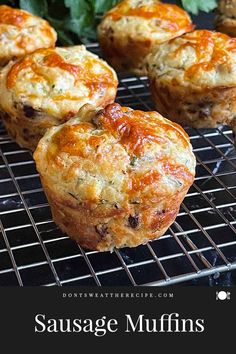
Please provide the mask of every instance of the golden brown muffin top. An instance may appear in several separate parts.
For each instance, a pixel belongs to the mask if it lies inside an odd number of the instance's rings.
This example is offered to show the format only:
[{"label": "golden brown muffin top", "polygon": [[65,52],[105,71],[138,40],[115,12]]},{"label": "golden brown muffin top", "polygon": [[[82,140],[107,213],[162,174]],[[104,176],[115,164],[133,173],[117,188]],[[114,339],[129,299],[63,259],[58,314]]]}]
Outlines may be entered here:
[{"label": "golden brown muffin top", "polygon": [[157,21],[156,25],[160,28],[168,32],[177,32],[181,30],[188,31],[193,30],[193,25],[191,24],[191,20],[187,13],[182,9],[176,5],[163,3],[155,0],[145,0],[141,1],[133,0],[123,0],[116,6],[107,13],[106,12],[105,17],[111,17],[114,21],[118,21],[123,17],[133,17],[145,19],[156,19]]},{"label": "golden brown muffin top", "polygon": [[152,76],[161,76],[161,80],[167,80],[173,84],[178,83],[184,85],[192,84],[198,86],[210,87],[215,86],[234,86],[236,83],[236,39],[230,37],[222,33],[205,30],[198,30],[184,34],[183,36],[173,39],[156,48],[147,60],[150,74]]},{"label": "golden brown muffin top", "polygon": [[[4,45],[8,48],[4,48],[0,49],[5,53],[3,54],[9,55],[12,51],[12,54],[18,54],[15,47],[17,47],[20,49],[32,50],[34,44],[35,45],[35,49],[41,46],[45,45],[45,47],[51,46],[55,45],[56,39],[57,38],[56,33],[52,27],[50,26],[48,22],[41,18],[33,15],[26,11],[18,9],[15,9],[5,5],[0,5],[0,34],[7,33],[6,39],[10,44],[1,39],[0,44]],[[43,38],[35,38],[35,44],[31,43],[32,37],[37,35],[45,37]],[[14,42],[14,45],[11,43]]]},{"label": "golden brown muffin top", "polygon": [[[36,82],[41,80],[45,78],[44,71],[48,68],[58,68],[58,69],[68,73],[69,75],[73,76],[75,83],[83,81],[90,90],[90,95],[92,95],[97,86],[108,85],[113,84],[113,75],[112,71],[106,70],[102,77],[98,78],[93,70],[92,71],[93,65],[97,65],[97,58],[92,56],[87,58],[83,65],[73,64],[66,60],[59,54],[61,50],[57,50],[50,48],[46,49],[38,49],[33,55],[25,57],[13,65],[9,72],[7,76],[7,87],[12,88],[16,83],[19,74],[19,77],[24,70],[30,69],[32,73],[31,79]],[[103,69],[107,68],[105,63],[101,62],[100,64]],[[57,97],[58,101],[64,97]],[[42,66],[41,71],[40,70],[40,65]]]},{"label": "golden brown muffin top", "polygon": [[90,205],[120,203],[124,208],[126,203],[142,203],[152,204],[158,202],[162,205],[160,198],[177,193],[184,188],[188,188],[193,181],[194,176],[195,160],[189,138],[183,129],[175,123],[169,121],[156,112],[144,112],[121,106],[116,103],[109,105],[103,110],[97,112],[84,106],[79,113],[78,117],[61,126],[50,129],[41,140],[34,155],[38,169],[42,177],[59,188],[72,194],[80,201]]},{"label": "golden brown muffin top", "polygon": [[15,9],[5,5],[1,5],[0,8],[0,24],[6,24],[11,25],[22,28],[23,27],[24,27],[27,22],[27,21],[32,15],[24,11],[19,9]]},{"label": "golden brown muffin top", "polygon": [[111,102],[111,97],[115,98],[117,83],[117,78],[114,71],[107,63],[88,51],[84,46],[73,46],[75,47],[39,49],[4,68],[1,74],[2,86],[4,86],[3,94],[4,98],[1,103],[4,108],[8,101],[8,98],[4,96],[6,91],[7,94],[13,95],[17,101],[22,100],[28,104],[52,115],[65,118],[65,115],[72,116],[77,112],[82,105],[86,103],[97,104],[103,106],[106,101]]}]

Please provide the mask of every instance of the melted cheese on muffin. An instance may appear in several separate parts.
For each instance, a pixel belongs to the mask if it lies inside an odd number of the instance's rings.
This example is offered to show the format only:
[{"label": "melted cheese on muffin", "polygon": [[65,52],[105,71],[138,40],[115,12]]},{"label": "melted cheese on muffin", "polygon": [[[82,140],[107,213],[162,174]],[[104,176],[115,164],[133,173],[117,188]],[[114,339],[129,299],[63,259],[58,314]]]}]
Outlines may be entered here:
[{"label": "melted cheese on muffin", "polygon": [[165,119],[156,112],[149,112],[135,111],[126,107],[121,107],[117,104],[110,104],[104,111],[100,112],[93,118],[86,116],[80,116],[70,121],[65,125],[51,129],[41,141],[35,155],[40,173],[46,173],[47,177],[55,186],[73,194],[82,202],[100,204],[104,199],[108,203],[128,203],[133,200],[151,203],[155,203],[165,196],[176,192],[184,186],[192,183],[194,172],[194,158],[192,154],[187,134],[177,125]]},{"label": "melted cheese on muffin", "polygon": [[186,12],[178,6],[171,4],[165,4],[155,0],[145,0],[141,1],[135,0],[124,0],[104,15],[103,26],[109,27],[110,25],[115,32],[117,36],[125,37],[125,36],[130,35],[143,38],[155,39],[156,43],[160,43],[164,41],[194,29],[190,18]]},{"label": "melted cheese on muffin", "polygon": [[39,48],[46,48],[54,46],[57,38],[55,30],[50,26],[48,22],[23,10],[15,9],[5,5],[0,5],[0,64],[2,65],[14,58],[22,56]]},{"label": "melted cheese on muffin", "polygon": [[15,111],[14,102],[20,102],[31,106],[35,109],[59,118],[67,119],[75,114],[83,104],[89,103],[102,106],[114,99],[116,93],[117,79],[115,72],[103,61],[93,54],[87,51],[84,46],[73,46],[75,47],[41,49],[37,50],[33,53],[26,56],[14,63],[10,63],[7,67],[2,70],[0,87],[1,91],[1,95],[0,102],[2,110],[10,114]]},{"label": "melted cheese on muffin", "polygon": [[155,0],[124,0],[104,15],[104,17],[98,27],[98,38],[104,56],[115,69],[140,75],[146,75],[146,70],[144,58],[150,53],[155,45],[162,43],[193,29],[190,17],[187,13],[176,5],[168,4],[164,4]]},{"label": "melted cheese on muffin", "polygon": [[77,117],[63,125],[50,129],[40,141],[34,155],[37,167],[52,210],[54,221],[60,226],[62,230],[84,247],[100,250],[111,250],[115,247],[136,246],[161,236],[174,220],[178,212],[180,204],[193,181],[195,172],[195,160],[188,136],[181,127],[165,119],[156,112],[148,112],[136,111],[115,103],[109,105],[103,110],[97,110],[84,106],[80,111]]},{"label": "melted cheese on muffin", "polygon": [[235,86],[236,80],[236,39],[230,37],[221,33],[205,30],[197,30],[174,39],[157,47],[147,59],[149,73],[151,78],[157,78],[162,82],[168,82],[172,85],[178,85],[200,87]]}]

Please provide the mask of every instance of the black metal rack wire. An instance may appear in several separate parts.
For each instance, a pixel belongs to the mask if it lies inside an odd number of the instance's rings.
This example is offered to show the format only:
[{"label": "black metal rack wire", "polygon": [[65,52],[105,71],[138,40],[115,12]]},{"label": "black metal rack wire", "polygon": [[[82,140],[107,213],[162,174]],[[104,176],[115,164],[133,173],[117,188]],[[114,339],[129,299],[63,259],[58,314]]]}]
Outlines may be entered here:
[{"label": "black metal rack wire", "polygon": [[[154,241],[136,248],[128,248],[102,253],[84,250],[59,230],[52,220],[50,209],[43,191],[31,154],[26,150],[22,149],[8,137],[2,126],[0,132],[0,286],[15,285],[25,286],[82,285],[106,286],[165,285],[180,283],[189,280],[236,269],[236,153],[233,142],[232,131],[227,127],[221,127],[217,129],[201,130],[186,128],[191,140],[197,160],[197,172],[195,181],[181,206],[177,219],[164,236]],[[120,78],[117,101],[132,108],[146,110],[154,109],[149,92],[147,78],[143,77],[126,76]],[[97,44],[91,44],[87,48],[97,53],[98,49]]]}]

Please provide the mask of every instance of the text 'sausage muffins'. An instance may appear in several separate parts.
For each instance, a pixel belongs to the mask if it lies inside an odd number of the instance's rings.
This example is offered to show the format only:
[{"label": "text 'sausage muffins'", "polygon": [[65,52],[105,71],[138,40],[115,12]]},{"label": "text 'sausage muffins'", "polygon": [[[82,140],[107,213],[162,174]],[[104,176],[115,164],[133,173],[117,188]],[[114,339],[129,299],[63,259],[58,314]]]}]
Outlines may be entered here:
[{"label": "text 'sausage muffins'", "polygon": [[204,30],[198,30],[184,35],[160,46],[148,58],[148,66],[151,90],[157,109],[160,113],[177,122],[183,124],[187,124],[193,127],[200,128],[212,128],[216,127],[220,124],[226,124],[231,125],[235,130],[236,119],[236,39],[230,37],[221,33]]},{"label": "text 'sausage muffins'", "polygon": [[156,112],[136,111],[113,102],[102,110],[95,111],[89,107],[83,107],[77,117],[60,126],[51,128],[40,141],[34,155],[38,171],[51,208],[55,223],[73,239],[85,248],[103,251],[126,246],[133,247],[154,239],[162,235],[173,222],[179,210],[180,205],[194,179],[195,171],[195,159],[187,134],[180,126],[164,118]]},{"label": "text 'sausage muffins'", "polygon": [[43,48],[54,47],[57,37],[55,30],[51,27],[47,21],[39,17],[33,15],[23,10],[12,8],[2,4],[0,7],[0,66],[2,66],[9,62],[10,60],[18,58],[39,48]]},{"label": "text 'sausage muffins'", "polygon": [[17,142],[21,146],[33,150],[36,148],[38,142],[45,132],[47,128],[63,123],[76,114],[83,105],[87,103],[103,107],[114,101],[117,89],[117,77],[114,71],[107,63],[100,59],[95,55],[86,50],[85,46],[76,46],[65,48],[58,48],[40,49],[31,54],[27,55],[14,63],[10,63],[0,71],[0,109],[2,117],[8,132]]},{"label": "text 'sausage muffins'", "polygon": [[193,30],[193,26],[190,17],[184,10],[173,4],[165,4],[155,0],[123,0],[106,14],[98,27],[98,37],[104,55],[106,59],[116,70],[135,73],[136,74],[146,74],[146,69],[144,63],[145,56],[151,52],[154,45],[162,43],[189,31]]},{"label": "text 'sausage muffins'", "polygon": [[218,8],[217,8],[215,21],[217,30],[219,31],[227,34],[234,37],[236,36],[236,0],[219,0],[218,4]]}]

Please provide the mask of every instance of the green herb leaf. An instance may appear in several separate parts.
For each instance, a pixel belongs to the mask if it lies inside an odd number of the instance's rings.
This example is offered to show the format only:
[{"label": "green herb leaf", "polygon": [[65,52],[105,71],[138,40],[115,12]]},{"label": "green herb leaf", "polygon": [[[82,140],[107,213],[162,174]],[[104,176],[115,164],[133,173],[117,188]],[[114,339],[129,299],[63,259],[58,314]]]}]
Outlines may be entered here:
[{"label": "green herb leaf", "polygon": [[70,10],[71,18],[74,19],[78,19],[82,16],[87,16],[87,14],[89,14],[91,7],[90,1],[82,0],[65,0],[65,6],[69,8]]},{"label": "green herb leaf", "polygon": [[199,11],[209,12],[216,8],[217,6],[217,0],[181,0],[182,2],[182,4],[186,11],[187,11],[195,15],[197,15]]},{"label": "green herb leaf", "polygon": [[111,8],[117,3],[118,3],[118,0],[90,0],[94,8],[95,14],[102,14],[107,11]]},{"label": "green herb leaf", "polygon": [[47,1],[45,0],[39,0],[41,1],[35,0],[20,0],[20,2],[19,3],[21,8],[33,14],[38,16],[43,17],[47,15],[48,7]]}]

